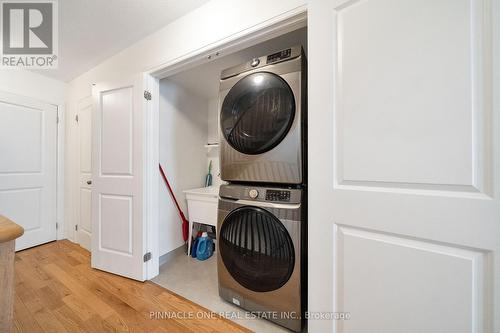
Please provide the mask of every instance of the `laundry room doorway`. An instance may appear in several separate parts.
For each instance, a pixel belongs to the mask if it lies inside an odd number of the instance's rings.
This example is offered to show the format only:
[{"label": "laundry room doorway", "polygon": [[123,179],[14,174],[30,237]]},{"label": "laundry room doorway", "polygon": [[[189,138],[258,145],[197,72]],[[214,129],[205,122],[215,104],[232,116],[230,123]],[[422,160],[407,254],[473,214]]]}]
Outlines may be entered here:
[{"label": "laundry room doorway", "polygon": [[[255,318],[248,319],[246,311],[224,300],[219,296],[217,270],[218,243],[217,225],[219,186],[226,183],[221,179],[219,161],[220,149],[220,84],[221,72],[225,69],[245,63],[257,57],[267,56],[295,47],[307,54],[307,26],[304,13],[259,33],[250,34],[238,42],[233,42],[186,61],[182,66],[176,64],[151,73],[147,88],[153,97],[152,103],[148,105],[154,125],[149,143],[159,142],[149,162],[151,168],[159,163],[162,167],[173,193],[189,222],[189,238],[193,243],[204,230],[215,243],[213,255],[204,261],[192,256],[196,245],[192,243],[187,254],[182,235],[181,220],[172,196],[160,174],[151,180],[149,201],[146,208],[150,215],[158,215],[158,231],[159,275],[152,281],[216,313],[233,313],[237,316],[231,319],[252,330],[262,332],[288,330],[266,320]],[[206,183],[207,173],[211,173],[211,183]],[[286,132],[292,123],[285,123],[283,127]],[[278,143],[282,138],[274,138]]]}]

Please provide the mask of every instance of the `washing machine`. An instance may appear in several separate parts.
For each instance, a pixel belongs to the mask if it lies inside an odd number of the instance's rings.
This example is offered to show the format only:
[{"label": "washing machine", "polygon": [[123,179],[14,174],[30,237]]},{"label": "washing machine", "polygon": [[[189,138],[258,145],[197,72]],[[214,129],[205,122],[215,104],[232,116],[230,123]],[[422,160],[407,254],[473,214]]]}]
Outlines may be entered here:
[{"label": "washing machine", "polygon": [[218,268],[219,294],[225,300],[264,318],[297,332],[302,330],[306,299],[306,256],[302,254],[306,247],[306,227],[305,190],[294,188],[261,187],[231,184],[221,186],[219,194],[217,236],[218,234]]},{"label": "washing machine", "polygon": [[282,184],[305,184],[306,138],[306,61],[302,47],[296,46],[268,55],[253,59],[241,65],[224,70],[221,74],[219,99],[220,109],[220,149],[221,179],[230,182],[252,182]]}]

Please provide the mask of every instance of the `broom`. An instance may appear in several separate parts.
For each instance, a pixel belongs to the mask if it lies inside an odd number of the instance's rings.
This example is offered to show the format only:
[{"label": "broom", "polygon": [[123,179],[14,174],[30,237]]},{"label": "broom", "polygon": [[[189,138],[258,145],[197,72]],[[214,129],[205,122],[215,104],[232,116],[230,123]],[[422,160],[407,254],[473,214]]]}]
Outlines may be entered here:
[{"label": "broom", "polygon": [[187,244],[188,236],[189,223],[181,209],[176,198],[170,185],[165,174],[161,165],[160,163],[159,165],[159,169],[161,174],[164,181],[167,186],[173,200],[177,208],[180,217],[182,222],[182,233],[184,242]]}]

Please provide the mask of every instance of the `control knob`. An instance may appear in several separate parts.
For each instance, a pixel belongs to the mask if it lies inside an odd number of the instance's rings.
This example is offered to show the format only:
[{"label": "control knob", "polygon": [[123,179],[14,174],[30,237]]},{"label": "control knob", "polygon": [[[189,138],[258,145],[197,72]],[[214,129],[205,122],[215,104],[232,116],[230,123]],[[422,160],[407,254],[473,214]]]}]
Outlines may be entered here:
[{"label": "control knob", "polygon": [[249,194],[250,198],[255,199],[258,197],[259,192],[255,189],[251,189],[249,192]]},{"label": "control knob", "polygon": [[253,67],[255,67],[259,65],[260,64],[260,60],[259,58],[255,58],[251,61],[250,65]]}]

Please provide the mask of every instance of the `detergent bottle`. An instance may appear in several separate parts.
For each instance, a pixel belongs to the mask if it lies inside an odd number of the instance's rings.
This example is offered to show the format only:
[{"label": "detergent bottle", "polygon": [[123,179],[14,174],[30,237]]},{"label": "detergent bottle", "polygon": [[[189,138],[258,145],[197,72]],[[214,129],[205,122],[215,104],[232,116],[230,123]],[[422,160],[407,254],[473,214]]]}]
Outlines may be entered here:
[{"label": "detergent bottle", "polygon": [[196,236],[196,238],[192,241],[191,248],[191,253],[190,253],[192,258],[196,258],[197,256],[197,250],[198,244],[201,238],[203,232],[199,231]]},{"label": "detergent bottle", "polygon": [[207,232],[203,232],[202,236],[199,239],[197,246],[196,256],[198,260],[205,260],[211,257],[213,253],[213,241],[210,237],[209,239]]}]

